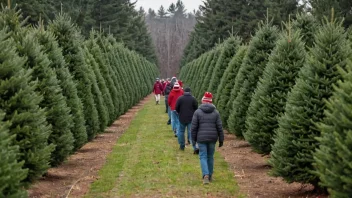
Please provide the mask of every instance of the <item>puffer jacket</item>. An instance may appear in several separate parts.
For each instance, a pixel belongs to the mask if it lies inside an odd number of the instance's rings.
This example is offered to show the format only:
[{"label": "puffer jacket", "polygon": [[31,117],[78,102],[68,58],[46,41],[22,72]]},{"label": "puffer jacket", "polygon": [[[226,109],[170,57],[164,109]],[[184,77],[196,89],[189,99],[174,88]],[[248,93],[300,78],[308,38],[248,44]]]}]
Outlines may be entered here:
[{"label": "puffer jacket", "polygon": [[200,143],[217,142],[218,140],[223,143],[224,139],[224,136],[221,119],[220,120],[220,115],[216,108],[213,104],[202,104],[195,112],[192,119],[191,134],[192,132],[192,141]]}]

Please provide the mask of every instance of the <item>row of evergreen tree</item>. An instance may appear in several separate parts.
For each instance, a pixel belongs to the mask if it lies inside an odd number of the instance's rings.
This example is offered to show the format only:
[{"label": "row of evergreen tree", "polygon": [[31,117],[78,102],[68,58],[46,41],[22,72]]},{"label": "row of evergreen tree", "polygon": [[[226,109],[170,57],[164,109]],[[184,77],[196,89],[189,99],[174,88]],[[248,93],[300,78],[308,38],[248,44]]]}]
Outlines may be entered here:
[{"label": "row of evergreen tree", "polygon": [[228,34],[234,32],[246,42],[250,40],[258,22],[265,19],[265,15],[267,11],[274,14],[273,25],[281,26],[281,21],[287,21],[289,15],[293,15],[292,18],[297,13],[302,11],[306,12],[313,13],[319,21],[323,19],[323,16],[327,16],[333,6],[334,10],[335,8],[336,18],[344,17],[344,27],[352,26],[352,0],[346,0],[275,0],[265,1],[261,0],[205,0],[203,5],[200,6],[200,14],[196,14],[198,23],[196,24],[195,29],[190,36],[190,41],[184,52],[181,65],[182,66],[197,58],[202,54],[212,49],[220,40],[223,41],[232,35]]},{"label": "row of evergreen tree", "polygon": [[[135,1],[131,2],[130,0],[59,0],[10,0],[11,5],[12,7],[16,6],[22,10],[22,15],[29,18],[27,22],[35,25],[40,17],[46,23],[50,20],[54,19],[56,15],[63,11],[69,15],[75,24],[80,28],[82,33],[85,37],[89,37],[91,29],[101,30],[113,35],[118,42],[123,42],[128,49],[135,51],[145,57],[151,62],[156,63],[157,60],[155,50],[152,39],[145,23],[145,16],[143,13],[139,13],[135,8]],[[0,4],[7,5],[9,0],[0,0]]]},{"label": "row of evergreen tree", "polygon": [[352,112],[352,35],[350,30],[346,30],[343,26],[343,22],[332,17],[321,24],[311,14],[298,14],[295,20],[290,20],[285,25],[285,30],[281,31],[268,20],[259,24],[257,30],[248,45],[243,43],[239,37],[232,36],[223,43],[189,63],[182,68],[180,78],[184,79],[185,84],[193,88],[195,96],[199,99],[206,90],[212,92],[224,126],[228,131],[246,139],[255,151],[262,154],[270,154],[271,175],[284,178],[289,183],[294,182],[309,183],[318,188],[327,188],[333,197],[349,197],[352,193],[352,182],[350,177],[352,170],[352,138],[351,134]]},{"label": "row of evergreen tree", "polygon": [[95,137],[98,133],[102,133],[116,118],[124,113],[141,99],[149,94],[155,78],[158,74],[158,70],[156,66],[145,58],[135,52],[128,50],[111,35],[105,35],[91,30],[89,39],[84,39],[76,26],[66,14],[60,14],[45,27],[42,22],[36,27],[25,26],[26,21],[22,17],[20,12],[7,7],[0,11],[0,160],[0,197],[26,197],[25,186],[45,173],[49,167],[59,165],[71,154]]}]

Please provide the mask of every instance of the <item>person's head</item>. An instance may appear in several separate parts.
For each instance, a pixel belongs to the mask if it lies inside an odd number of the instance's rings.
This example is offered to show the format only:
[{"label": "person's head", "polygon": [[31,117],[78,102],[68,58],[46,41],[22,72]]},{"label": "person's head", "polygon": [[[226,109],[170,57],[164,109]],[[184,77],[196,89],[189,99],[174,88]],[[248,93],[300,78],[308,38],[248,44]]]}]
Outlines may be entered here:
[{"label": "person's head", "polygon": [[176,82],[173,87],[174,90],[180,90],[181,88],[179,84],[179,83]]},{"label": "person's head", "polygon": [[184,92],[186,92],[190,93],[191,91],[192,90],[188,87],[184,89]]},{"label": "person's head", "polygon": [[205,93],[202,99],[202,104],[212,104],[212,99],[213,97],[212,93],[208,92],[205,92]]},{"label": "person's head", "polygon": [[169,82],[170,80],[170,78],[167,78],[166,81]]},{"label": "person's head", "polygon": [[162,79],[161,82],[164,82],[166,80]]},{"label": "person's head", "polygon": [[156,78],[156,81],[159,82],[161,80],[158,78]]}]

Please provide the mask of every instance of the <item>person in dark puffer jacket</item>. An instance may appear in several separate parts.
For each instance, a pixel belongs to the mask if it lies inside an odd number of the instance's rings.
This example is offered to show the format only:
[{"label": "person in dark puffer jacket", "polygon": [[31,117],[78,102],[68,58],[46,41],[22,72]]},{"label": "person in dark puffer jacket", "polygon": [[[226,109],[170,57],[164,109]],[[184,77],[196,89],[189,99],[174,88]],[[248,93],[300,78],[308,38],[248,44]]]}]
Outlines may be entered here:
[{"label": "person in dark puffer jacket", "polygon": [[195,112],[192,119],[192,125],[191,129],[192,137],[193,144],[198,143],[199,149],[199,155],[202,173],[203,179],[203,184],[209,184],[212,180],[213,171],[214,165],[214,160],[215,146],[217,141],[219,140],[219,147],[223,147],[224,135],[220,115],[216,108],[212,103],[212,94],[207,91],[202,99],[202,104]]},{"label": "person in dark puffer jacket", "polygon": [[[183,150],[185,149],[185,138],[184,135],[186,127],[187,129],[187,139],[189,144],[191,144],[191,126],[192,118],[194,113],[198,108],[198,103],[196,99],[191,95],[191,90],[188,86],[184,91],[184,95],[178,98],[175,109],[179,116],[180,126],[179,124],[178,138],[178,142],[180,146],[180,149]],[[196,145],[192,144],[194,152],[196,152]]]}]

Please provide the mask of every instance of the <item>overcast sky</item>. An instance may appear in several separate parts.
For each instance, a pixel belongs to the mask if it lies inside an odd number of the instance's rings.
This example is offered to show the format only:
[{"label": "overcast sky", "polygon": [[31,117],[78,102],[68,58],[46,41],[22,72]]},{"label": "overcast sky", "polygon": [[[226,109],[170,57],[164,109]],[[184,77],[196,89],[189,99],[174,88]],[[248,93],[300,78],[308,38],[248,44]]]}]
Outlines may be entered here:
[{"label": "overcast sky", "polygon": [[[176,5],[177,0],[138,0],[136,6],[137,9],[142,6],[146,11],[147,12],[150,7],[156,11],[160,8],[161,4],[162,5],[167,9],[171,3],[175,3]],[[203,4],[202,1],[203,0],[183,0],[183,2],[185,5],[188,13],[194,10],[195,9],[197,10],[199,6],[199,5]]]}]

